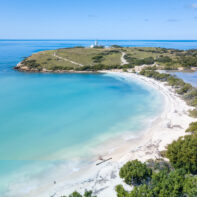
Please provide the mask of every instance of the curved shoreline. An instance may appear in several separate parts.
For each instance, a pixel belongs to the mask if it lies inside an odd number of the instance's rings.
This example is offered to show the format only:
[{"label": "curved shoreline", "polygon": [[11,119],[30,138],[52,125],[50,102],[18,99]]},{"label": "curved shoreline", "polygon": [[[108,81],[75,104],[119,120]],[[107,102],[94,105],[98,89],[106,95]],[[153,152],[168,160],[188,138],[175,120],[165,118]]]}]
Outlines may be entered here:
[{"label": "curved shoreline", "polygon": [[107,197],[105,196],[115,197],[116,195],[114,188],[117,184],[123,184],[126,189],[130,190],[131,188],[124,184],[122,180],[118,176],[120,167],[125,163],[130,160],[138,159],[144,162],[148,159],[155,159],[160,157],[160,151],[164,150],[166,145],[177,139],[181,136],[185,136],[185,130],[191,122],[196,121],[196,120],[188,115],[188,109],[193,109],[184,102],[174,91],[172,88],[161,82],[143,76],[130,73],[123,73],[119,71],[114,72],[110,71],[105,71],[101,73],[105,73],[123,78],[129,80],[134,80],[147,86],[150,86],[160,92],[164,98],[164,109],[160,115],[154,119],[148,129],[145,130],[141,136],[134,139],[126,140],[120,140],[121,144],[118,148],[111,150],[104,148],[106,153],[106,158],[112,157],[113,159],[99,166],[95,166],[97,162],[93,163],[77,172],[73,173],[71,177],[64,177],[55,184],[46,185],[41,188],[33,190],[30,192],[24,194],[24,196],[29,197],[37,196],[38,197],[60,196],[69,194],[74,191],[84,192],[85,189],[93,190],[98,197]]},{"label": "curved shoreline", "polygon": [[63,190],[60,189],[57,194],[61,196],[62,195],[70,193],[77,189],[80,192],[84,192],[85,189],[90,189],[94,191],[99,197],[104,197],[108,196],[112,197],[116,197],[116,193],[114,187],[118,184],[123,184],[126,189],[130,190],[130,188],[123,183],[123,181],[118,177],[119,172],[119,168],[125,163],[130,160],[138,159],[144,162],[149,159],[153,159],[160,158],[160,151],[164,150],[167,144],[169,144],[174,140],[176,140],[180,137],[185,135],[185,131],[190,123],[196,120],[188,115],[188,109],[193,109],[184,102],[173,90],[170,86],[166,86],[165,83],[160,82],[146,77],[134,74],[117,72],[106,71],[104,72],[120,76],[121,77],[130,78],[134,79],[139,80],[140,83],[144,83],[159,91],[163,95],[164,99],[164,109],[162,113],[152,122],[149,128],[144,131],[143,135],[136,139],[127,141],[126,143],[117,150],[117,149],[112,153],[110,153],[107,157],[111,156],[113,160],[108,162],[103,165],[99,167],[92,166],[91,169],[87,169],[85,176],[80,178],[82,181],[73,182],[71,185],[65,186]]}]

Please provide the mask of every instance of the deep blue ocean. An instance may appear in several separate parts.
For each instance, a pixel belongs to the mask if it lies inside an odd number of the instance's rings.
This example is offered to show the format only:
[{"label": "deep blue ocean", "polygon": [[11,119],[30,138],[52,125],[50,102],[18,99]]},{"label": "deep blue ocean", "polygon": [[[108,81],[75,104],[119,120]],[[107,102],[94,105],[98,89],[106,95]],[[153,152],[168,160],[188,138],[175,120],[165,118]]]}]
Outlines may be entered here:
[{"label": "deep blue ocean", "polygon": [[[159,93],[135,82],[132,82],[109,75],[103,74],[53,74],[31,73],[23,73],[13,70],[13,67],[25,57],[39,51],[68,47],[81,46],[89,46],[95,41],[91,40],[0,40],[0,196],[4,197],[25,196],[30,191],[37,187],[41,187],[60,175],[55,173],[54,168],[59,168],[66,169],[61,176],[65,176],[88,158],[93,154],[93,151],[96,146],[115,136],[119,136],[125,132],[129,132],[133,135],[137,135],[142,129],[146,128],[145,120],[156,116],[161,110],[161,105],[162,99]],[[98,43],[107,46],[115,44],[123,46],[142,46],[161,47],[181,49],[186,49],[197,48],[197,41],[117,41],[103,40]],[[49,173],[53,171],[53,176]],[[31,188],[32,185],[36,186]]]}]

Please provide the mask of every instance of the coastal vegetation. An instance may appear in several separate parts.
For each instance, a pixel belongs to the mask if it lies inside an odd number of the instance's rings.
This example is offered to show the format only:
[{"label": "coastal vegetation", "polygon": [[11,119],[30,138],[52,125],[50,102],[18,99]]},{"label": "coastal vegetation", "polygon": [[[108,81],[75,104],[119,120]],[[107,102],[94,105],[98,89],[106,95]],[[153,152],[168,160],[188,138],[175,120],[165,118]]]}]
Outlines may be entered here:
[{"label": "coastal vegetation", "polygon": [[187,173],[190,173],[197,174],[197,133],[191,135],[187,135],[178,139],[178,140],[169,145],[167,149],[166,155],[169,159],[172,165],[175,169],[179,168],[183,168]]},{"label": "coastal vegetation", "polygon": [[[137,160],[130,161],[125,164],[119,171],[119,175],[124,181],[128,185],[133,187],[131,191],[127,191],[121,184],[116,186],[117,197],[166,197],[170,196],[175,197],[197,197],[197,122],[191,123],[186,131],[188,135],[181,137],[167,146],[167,149],[161,158],[155,160],[151,159],[143,163]],[[77,192],[75,192],[68,197],[83,197],[83,196]],[[93,197],[91,191],[87,192],[86,190],[84,197],[89,197]],[[164,158],[164,157],[168,158],[169,162]]]},{"label": "coastal vegetation", "polygon": [[[131,186],[132,190],[127,192],[121,184],[116,186],[117,197],[165,197],[171,196],[176,197],[184,196],[191,197],[197,196],[197,122],[193,122],[186,131],[188,135],[182,137],[168,145],[166,151],[163,150],[161,159],[149,160],[144,163],[137,160],[127,162],[120,170],[119,175],[127,185]],[[195,61],[194,61],[197,56],[196,50],[185,51],[157,48],[131,48],[133,49],[125,48],[124,49],[127,53],[126,57],[128,64],[124,65],[116,64],[115,63],[110,65],[102,64],[108,56],[113,55],[113,57],[117,55],[120,56],[121,52],[117,46],[113,49],[102,51],[91,56],[92,65],[85,65],[80,67],[76,67],[75,70],[88,71],[95,71],[109,69],[118,69],[120,68],[127,71],[128,68],[133,68],[134,66],[143,64],[150,65],[141,70],[139,74],[164,82],[173,87],[176,93],[180,95],[188,104],[195,108],[189,112],[191,115],[197,117],[197,89],[175,76],[166,73],[162,73],[155,71],[158,69],[158,65],[154,65],[155,63],[160,65],[164,69],[168,67],[171,69],[179,66],[187,68],[196,67]],[[92,197],[92,192],[86,192],[83,196],[76,191],[68,197]],[[29,65],[39,67],[37,62],[30,60]],[[189,60],[188,56],[192,56],[192,61]],[[135,50],[135,57],[131,54]],[[169,159],[168,163],[165,158]],[[152,57],[151,55],[146,53],[152,53]],[[165,55],[160,55],[161,52]],[[128,50],[133,50],[132,52]]]},{"label": "coastal vegetation", "polygon": [[[101,70],[120,69],[124,69],[133,68],[136,66],[147,65],[151,65],[155,64],[160,69],[170,70],[175,69],[190,69],[193,67],[197,67],[197,50],[188,50],[186,51],[182,50],[168,49],[153,47],[122,47],[117,45],[113,45],[108,48],[101,47],[87,48],[79,46],[72,48],[63,48],[61,49],[44,51],[33,54],[22,61],[20,65],[16,69],[27,71],[40,72],[46,71],[50,72],[73,71],[89,71],[93,72]],[[122,64],[121,59],[123,51],[125,53],[124,57],[128,64]]]},{"label": "coastal vegetation", "polygon": [[[92,195],[92,191],[85,191],[84,195],[82,195],[76,191],[74,192],[67,197],[97,197],[95,196]],[[63,196],[61,197],[65,197],[67,196]]]},{"label": "coastal vegetation", "polygon": [[[129,185],[134,187],[130,192],[125,190],[121,184],[116,187],[117,197],[139,197],[143,196],[150,197],[155,197],[159,196],[164,197],[171,196],[176,197],[185,196],[192,197],[197,196],[197,122],[192,122],[189,127],[186,131],[188,135],[181,137],[167,146],[167,150],[163,151],[161,155],[168,158],[169,162],[164,161],[163,158],[158,160],[153,161],[153,160],[142,163],[136,160],[126,163],[120,170],[120,177],[124,179],[125,183]],[[189,104],[195,107],[192,113],[197,111],[197,107],[196,103],[197,97],[197,89],[191,86],[191,85],[176,77],[166,73],[160,73],[156,71],[156,67],[146,67],[145,69],[141,70],[140,74],[145,76],[153,78],[160,81],[166,82],[175,89],[176,93],[180,95]],[[129,180],[136,180],[137,175],[138,185],[137,183]],[[121,172],[125,172],[123,177]],[[130,168],[127,166],[133,166]]]},{"label": "coastal vegetation", "polygon": [[125,182],[129,185],[138,185],[146,182],[147,181],[148,181],[152,174],[152,170],[149,168],[147,168],[146,164],[144,164],[138,161],[139,160],[135,160],[130,162],[129,162],[124,165],[121,169],[119,174],[121,178],[123,178]]},{"label": "coastal vegetation", "polygon": [[184,82],[183,80],[169,74],[165,73],[160,73],[154,70],[154,67],[146,67],[146,69],[144,69],[139,73],[147,77],[153,78],[160,81],[165,82],[166,82],[175,89],[176,93],[180,95],[188,104],[194,107],[194,109],[190,111],[190,115],[194,117],[197,117],[197,89],[193,87],[189,84]]},{"label": "coastal vegetation", "polygon": [[[197,196],[197,132],[197,122],[195,122],[190,124],[189,128],[185,131],[190,132],[190,134],[180,138],[168,146],[165,156],[169,159],[169,163],[162,159],[154,160],[156,161],[151,160],[147,161],[146,164],[136,160],[126,163],[120,170],[120,177],[125,179],[124,180],[129,186],[133,185],[134,187],[132,191],[126,191],[122,185],[116,186],[117,197],[139,197],[143,196],[150,197],[166,197],[170,196],[177,197],[184,196],[193,197]],[[130,180],[137,180],[138,185],[137,183]],[[123,173],[124,176],[122,176],[122,171]]]}]

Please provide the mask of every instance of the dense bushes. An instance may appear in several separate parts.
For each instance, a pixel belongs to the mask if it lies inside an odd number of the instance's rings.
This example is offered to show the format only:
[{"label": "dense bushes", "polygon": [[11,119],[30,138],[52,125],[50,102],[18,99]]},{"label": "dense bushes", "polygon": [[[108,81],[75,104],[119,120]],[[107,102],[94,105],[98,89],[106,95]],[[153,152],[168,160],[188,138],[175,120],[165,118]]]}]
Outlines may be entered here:
[{"label": "dense bushes", "polygon": [[189,56],[181,56],[181,58],[177,61],[184,67],[188,67],[186,68],[193,67],[197,67],[197,57],[191,56],[187,57]]},{"label": "dense bushes", "polygon": [[192,122],[189,126],[189,128],[185,131],[187,132],[191,132],[192,134],[196,133],[197,135],[197,122]]},{"label": "dense bushes", "polygon": [[110,55],[116,53],[120,53],[120,51],[116,49],[111,50],[105,51],[104,51],[100,53],[99,52],[96,56],[92,57],[93,62],[96,63],[101,63],[104,59],[105,56]]},{"label": "dense bushes", "polygon": [[170,57],[166,56],[161,56],[157,58],[156,61],[158,62],[167,63],[172,62],[172,59]]},{"label": "dense bushes", "polygon": [[[79,193],[75,191],[76,192],[74,192],[68,196],[71,197],[95,197],[97,196],[92,196],[92,191],[85,191],[85,192],[83,196]],[[65,197],[67,196],[63,196],[61,197]]]},{"label": "dense bushes", "polygon": [[117,45],[111,45],[112,48],[123,48],[121,46]]},{"label": "dense bushes", "polygon": [[144,183],[149,180],[149,179],[152,174],[152,170],[149,168],[147,168],[146,164],[144,164],[138,161],[139,160],[136,160],[129,162],[124,165],[121,169],[119,174],[121,178],[123,178],[125,182],[129,185],[137,185],[143,183]]},{"label": "dense bushes", "polygon": [[160,172],[156,173],[154,172],[149,183],[147,184],[142,184],[138,186],[135,186],[131,192],[126,191],[121,184],[116,187],[117,196],[120,197],[166,197],[173,196],[171,197],[189,196],[194,197],[197,191],[196,187],[197,182],[197,178],[194,176],[185,175],[185,170],[183,169],[176,169],[178,170],[173,170],[169,172],[165,170],[161,170]]},{"label": "dense bushes", "polygon": [[103,56],[102,55],[99,55],[95,56],[92,58],[94,63],[99,63],[103,60]]},{"label": "dense bushes", "polygon": [[51,70],[56,71],[61,70],[59,71],[64,70],[62,71],[69,70],[74,70],[74,67],[69,67],[63,66],[65,67],[59,66],[53,66],[51,69]]},{"label": "dense bushes", "polygon": [[[181,50],[169,49],[165,49],[159,48],[156,50],[152,50],[138,49],[138,50],[143,52],[160,53],[166,53],[175,54],[175,56],[172,56],[173,58],[172,60],[171,56],[166,55],[161,55],[155,59],[155,62],[162,63],[163,63],[164,68],[167,69],[171,70],[172,69],[176,69],[175,65],[181,66],[189,69],[191,67],[197,67],[197,50],[191,50],[185,51]],[[131,60],[132,60],[131,56],[130,58],[127,58]]]},{"label": "dense bushes", "polygon": [[183,189],[183,193],[190,197],[196,197],[197,195],[197,176],[193,177],[195,176],[187,175],[187,177],[186,177]]},{"label": "dense bushes", "polygon": [[174,168],[183,168],[189,173],[197,174],[197,135],[195,134],[193,135],[187,135],[184,137],[179,138],[178,140],[169,145],[168,146],[167,150],[166,155],[169,159]]},{"label": "dense bushes", "polygon": [[[168,196],[177,197],[193,197],[197,196],[197,132],[197,122],[192,122],[186,132],[190,132],[190,134],[180,138],[176,141],[175,141],[167,147],[166,156],[170,160],[170,164],[166,163],[165,161],[159,160],[154,161],[152,160],[147,161],[147,165],[136,160],[128,163],[123,166],[120,171],[120,177],[124,179],[127,184],[131,184],[136,185],[131,192],[125,190],[121,184],[116,187],[117,196],[120,197],[170,197]],[[132,183],[133,177],[137,177],[138,185]]]},{"label": "dense bushes", "polygon": [[[171,86],[175,88],[176,92],[182,96],[182,97],[188,104],[196,107],[197,105],[197,89],[193,87],[189,84],[184,82],[183,80],[169,74],[164,73],[160,73],[156,71],[152,70],[146,68],[141,71],[140,74],[146,76],[146,77],[150,77],[160,81],[165,81]],[[197,109],[195,109],[190,111],[190,115],[194,117],[197,117]]]},{"label": "dense bushes", "polygon": [[181,169],[171,170],[173,171],[162,170],[158,172],[153,172],[153,173],[148,184],[142,184],[138,186],[135,186],[131,192],[126,191],[121,184],[116,187],[117,197],[168,197],[170,196],[175,197],[186,196],[190,197],[194,197],[197,193],[197,177],[193,175],[186,175],[186,171],[185,170],[180,168]]},{"label": "dense bushes", "polygon": [[163,81],[167,81],[171,76],[170,74],[162,73],[157,72],[151,69],[152,70],[147,70],[143,69],[140,73],[141,75],[145,75],[144,76],[153,78],[157,80]]},{"label": "dense bushes", "polygon": [[133,57],[130,56],[130,55],[126,55],[124,56],[127,61],[134,66],[142,65],[144,64],[151,65],[149,64],[154,64],[155,61],[153,57],[149,57],[140,59]]},{"label": "dense bushes", "polygon": [[123,69],[132,68],[134,67],[128,64],[129,65],[121,65],[123,66],[117,65],[107,65],[101,64],[97,64],[93,66],[86,66],[75,68],[76,71],[90,71],[94,72],[102,70],[118,69]]},{"label": "dense bushes", "polygon": [[21,63],[30,68],[34,68],[33,69],[41,67],[40,66],[40,64],[35,61],[37,60],[28,60],[26,59],[21,62]]},{"label": "dense bushes", "polygon": [[192,89],[192,86],[189,84],[183,83],[185,84],[180,84],[182,85],[180,89],[178,90],[177,91],[178,94],[184,94],[188,92],[188,91]]}]

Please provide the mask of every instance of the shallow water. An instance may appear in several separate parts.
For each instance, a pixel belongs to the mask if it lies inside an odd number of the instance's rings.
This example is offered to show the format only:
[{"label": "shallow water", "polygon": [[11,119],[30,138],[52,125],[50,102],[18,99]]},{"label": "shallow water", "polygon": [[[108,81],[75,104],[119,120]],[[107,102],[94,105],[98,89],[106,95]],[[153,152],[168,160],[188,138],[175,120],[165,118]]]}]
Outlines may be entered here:
[{"label": "shallow water", "polygon": [[[13,196],[12,190],[16,195],[22,189],[27,191],[39,184],[45,184],[52,181],[59,176],[66,176],[67,173],[77,169],[79,165],[86,164],[85,159],[93,154],[93,149],[99,144],[112,137],[117,136],[125,132],[129,132],[133,135],[137,135],[147,125],[144,120],[156,116],[161,110],[161,98],[159,93],[133,81],[132,83],[122,79],[103,74],[49,74],[21,73],[11,69],[24,57],[41,50],[52,49],[63,47],[71,47],[79,45],[88,46],[93,42],[91,41],[8,41],[0,41],[0,192],[1,196]],[[179,48],[180,42],[144,41],[100,41],[104,44],[119,44],[125,46],[158,46],[171,48],[173,45]],[[185,48],[197,46],[197,42],[183,42],[181,46]]]},{"label": "shallow water", "polygon": [[186,82],[192,84],[192,86],[197,87],[197,71],[193,72],[182,72],[172,71],[168,71],[168,73],[170,73],[177,76],[177,77],[182,79]]}]

